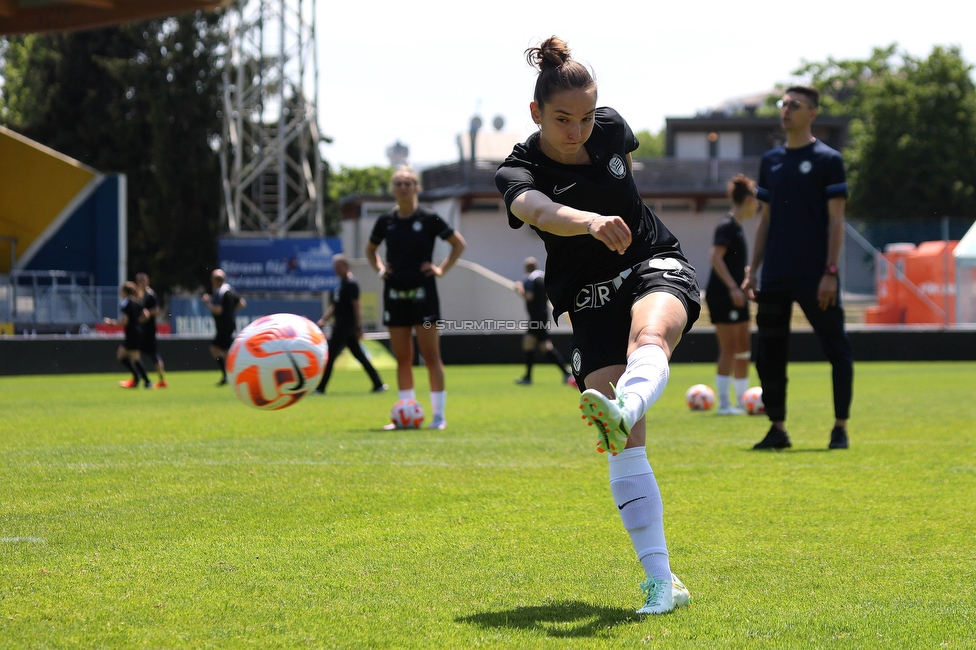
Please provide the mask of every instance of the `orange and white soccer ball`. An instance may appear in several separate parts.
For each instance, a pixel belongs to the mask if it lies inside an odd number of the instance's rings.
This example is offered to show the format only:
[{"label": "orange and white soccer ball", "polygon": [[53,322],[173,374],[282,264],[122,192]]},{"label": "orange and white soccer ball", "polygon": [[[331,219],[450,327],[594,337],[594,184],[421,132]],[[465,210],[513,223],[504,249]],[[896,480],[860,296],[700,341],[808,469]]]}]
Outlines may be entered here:
[{"label": "orange and white soccer ball", "polygon": [[412,399],[408,400],[398,400],[392,407],[390,416],[392,424],[398,429],[415,429],[420,427],[424,420],[425,414],[423,408],[417,401]]},{"label": "orange and white soccer ball", "polygon": [[705,411],[709,410],[715,405],[716,397],[712,388],[704,384],[695,384],[686,391],[686,403],[691,410],[696,411]]},{"label": "orange and white soccer ball", "polygon": [[763,392],[761,387],[756,386],[748,389],[743,393],[742,404],[747,413],[751,415],[760,415],[765,413],[764,403],[762,398]]},{"label": "orange and white soccer ball", "polygon": [[239,333],[228,354],[226,365],[228,379],[237,397],[246,404],[263,410],[276,410],[288,407],[316,388],[323,375],[328,358],[328,351],[326,339],[320,328],[310,320],[296,314],[280,313],[262,317],[252,322]]}]

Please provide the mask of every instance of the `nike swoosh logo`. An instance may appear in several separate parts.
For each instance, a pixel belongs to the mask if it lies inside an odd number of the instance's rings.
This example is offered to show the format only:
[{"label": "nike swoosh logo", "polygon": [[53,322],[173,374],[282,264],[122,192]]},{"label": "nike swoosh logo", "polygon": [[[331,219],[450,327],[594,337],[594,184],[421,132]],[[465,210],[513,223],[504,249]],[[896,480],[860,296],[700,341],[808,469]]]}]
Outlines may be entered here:
[{"label": "nike swoosh logo", "polygon": [[304,388],[306,381],[304,376],[300,368],[290,352],[286,350],[286,353],[295,371],[296,375],[298,379],[296,386],[292,390],[296,392],[300,391]]},{"label": "nike swoosh logo", "polygon": [[783,166],[782,162],[771,167],[771,171],[775,171],[782,167]]},{"label": "nike swoosh logo", "polygon": [[554,187],[553,193],[557,195],[561,194],[567,191],[576,185],[576,183],[573,183],[565,187],[561,188],[557,186]]},{"label": "nike swoosh logo", "polygon": [[618,510],[621,510],[629,504],[639,500],[647,498],[646,496],[641,496],[628,501],[621,505],[618,505]]}]

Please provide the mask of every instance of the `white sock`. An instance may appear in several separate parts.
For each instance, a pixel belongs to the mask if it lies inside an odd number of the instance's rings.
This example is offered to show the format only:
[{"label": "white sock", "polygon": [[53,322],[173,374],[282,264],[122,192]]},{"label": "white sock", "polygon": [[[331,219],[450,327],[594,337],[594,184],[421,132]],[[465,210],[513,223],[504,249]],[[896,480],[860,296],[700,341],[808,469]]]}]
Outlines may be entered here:
[{"label": "white sock", "polygon": [[430,394],[432,409],[434,417],[440,416],[444,416],[446,397],[446,391],[431,391]]},{"label": "white sock", "polygon": [[733,383],[737,407],[742,405],[743,396],[745,392],[749,387],[749,376],[742,378],[737,378],[733,379]]},{"label": "white sock", "polygon": [[416,399],[415,389],[407,389],[405,390],[398,390],[398,396],[399,400],[407,401]]},{"label": "white sock", "polygon": [[716,374],[716,387],[719,400],[719,408],[724,408],[730,406],[729,395],[732,382],[732,377],[728,375],[722,375]]},{"label": "white sock", "polygon": [[662,395],[669,377],[669,368],[668,357],[660,346],[647,344],[638,348],[628,357],[626,369],[617,383],[618,392],[625,392],[623,413],[626,426],[630,430],[633,426]]},{"label": "white sock", "polygon": [[672,580],[664,532],[663,515],[663,504],[658,486],[648,461],[645,447],[631,447],[609,458],[610,488],[624,526],[631,538],[633,546],[648,578]]}]

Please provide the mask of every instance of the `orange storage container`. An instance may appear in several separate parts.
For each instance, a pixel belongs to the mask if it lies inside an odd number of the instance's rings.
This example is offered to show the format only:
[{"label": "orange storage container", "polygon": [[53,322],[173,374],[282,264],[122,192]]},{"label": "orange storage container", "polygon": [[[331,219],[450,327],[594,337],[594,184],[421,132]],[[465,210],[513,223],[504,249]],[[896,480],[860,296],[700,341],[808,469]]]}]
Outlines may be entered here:
[{"label": "orange storage container", "polygon": [[959,241],[932,241],[919,244],[889,244],[882,256],[890,265],[879,259],[876,268],[876,292],[877,306],[867,309],[865,313],[865,323],[945,324],[955,322],[955,265],[952,253]]},{"label": "orange storage container", "polygon": [[905,323],[934,324],[955,323],[955,262],[952,253],[959,241],[935,241],[921,243],[914,253],[905,259],[905,275],[931,302],[924,300],[907,288],[899,289],[906,294],[902,304],[906,307]]},{"label": "orange storage container", "polygon": [[[905,269],[905,264],[904,260],[915,252],[916,246],[910,243],[894,243],[886,246],[882,257],[876,265],[876,299],[879,307],[896,307],[903,306],[903,300],[899,295],[899,289],[902,285],[898,278],[898,274],[895,269],[904,273]],[[900,319],[892,321],[886,320],[880,322],[904,322]],[[886,313],[891,314],[890,309]]]},{"label": "orange storage container", "polygon": [[905,312],[905,308],[897,305],[879,305],[866,308],[864,314],[864,320],[866,324],[893,324],[904,323]]}]

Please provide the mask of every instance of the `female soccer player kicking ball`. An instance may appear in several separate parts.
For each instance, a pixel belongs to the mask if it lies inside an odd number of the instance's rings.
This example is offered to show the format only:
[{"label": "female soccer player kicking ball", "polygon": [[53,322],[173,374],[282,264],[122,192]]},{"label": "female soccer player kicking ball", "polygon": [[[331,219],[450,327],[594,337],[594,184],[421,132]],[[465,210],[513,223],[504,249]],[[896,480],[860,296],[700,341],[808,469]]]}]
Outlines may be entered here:
[{"label": "female soccer player kicking ball", "polygon": [[645,413],[662,394],[668,378],[670,353],[700,313],[697,279],[674,236],[642,201],[634,180],[630,153],[639,145],[628,124],[611,108],[597,108],[597,87],[588,69],[571,58],[567,45],[556,36],[525,52],[529,62],[540,69],[530,110],[539,131],[517,146],[496,173],[496,184],[506,203],[511,228],[529,224],[546,243],[546,285],[556,318],[569,311],[573,329],[572,369],[580,388],[583,417],[599,431],[598,451],[609,452],[610,486],[617,508],[646,574],[642,614],[662,614],[689,603],[689,591],[671,571],[664,532],[662,499],[645,450]]}]

